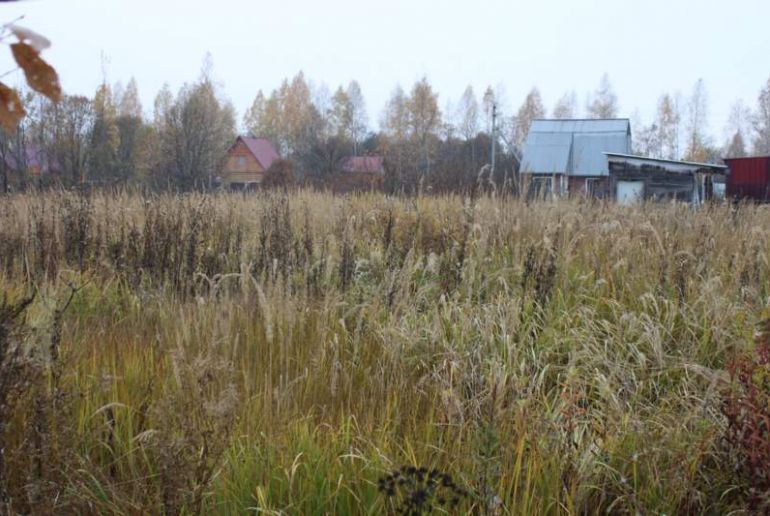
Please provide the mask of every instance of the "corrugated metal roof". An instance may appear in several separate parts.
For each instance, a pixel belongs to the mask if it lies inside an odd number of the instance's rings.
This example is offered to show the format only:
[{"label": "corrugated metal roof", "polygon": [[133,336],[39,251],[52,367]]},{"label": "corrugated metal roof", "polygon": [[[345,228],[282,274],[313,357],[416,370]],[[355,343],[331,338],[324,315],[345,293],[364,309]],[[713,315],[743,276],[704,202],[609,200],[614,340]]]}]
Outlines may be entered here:
[{"label": "corrugated metal roof", "polygon": [[661,168],[665,168],[673,172],[696,172],[700,170],[707,169],[714,171],[725,171],[728,167],[720,164],[667,159],[613,152],[603,152],[607,156],[609,160],[618,163],[627,163],[639,166],[657,166]]},{"label": "corrugated metal roof", "polygon": [[608,165],[604,152],[630,153],[630,123],[628,119],[613,119],[543,120],[533,120],[524,148],[522,163],[522,171],[526,173],[561,173],[573,176],[599,176],[608,175]]},{"label": "corrugated metal roof", "polygon": [[571,175],[582,176],[609,175],[608,163],[603,152],[618,152],[623,153],[629,151],[628,137],[625,133],[618,132],[595,133],[584,134],[576,133],[573,137],[573,164]]},{"label": "corrugated metal roof", "polygon": [[572,145],[572,134],[534,133],[530,132],[525,144],[521,169],[524,171],[540,173],[566,173],[569,167],[570,152]]},{"label": "corrugated metal roof", "polygon": [[628,133],[630,128],[630,123],[629,119],[535,119],[531,125],[530,132],[584,133],[613,132],[619,132]]}]

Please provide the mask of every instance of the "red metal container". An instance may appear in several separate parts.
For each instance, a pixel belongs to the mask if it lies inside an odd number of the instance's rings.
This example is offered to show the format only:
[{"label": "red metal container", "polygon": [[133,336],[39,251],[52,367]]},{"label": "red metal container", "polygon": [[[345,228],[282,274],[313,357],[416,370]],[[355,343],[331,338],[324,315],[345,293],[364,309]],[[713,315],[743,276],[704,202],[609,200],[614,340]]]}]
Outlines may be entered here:
[{"label": "red metal container", "polygon": [[762,201],[770,201],[770,156],[755,156],[757,157],[732,158],[724,160],[730,171],[726,180],[726,192],[728,196],[737,199],[748,199]]}]

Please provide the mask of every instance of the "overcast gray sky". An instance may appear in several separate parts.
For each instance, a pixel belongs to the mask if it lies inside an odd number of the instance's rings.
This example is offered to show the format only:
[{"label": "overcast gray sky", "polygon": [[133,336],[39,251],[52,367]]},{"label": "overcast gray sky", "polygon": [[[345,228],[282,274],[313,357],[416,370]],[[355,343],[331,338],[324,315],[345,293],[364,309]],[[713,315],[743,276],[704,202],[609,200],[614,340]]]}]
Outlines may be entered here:
[{"label": "overcast gray sky", "polygon": [[[770,75],[770,0],[511,0],[507,1],[397,0],[370,2],[359,0],[292,1],[200,0],[34,0],[0,5],[0,19],[8,21],[24,13],[23,24],[47,36],[54,44],[44,55],[59,71],[65,92],[91,95],[102,79],[101,55],[108,57],[107,76],[109,82],[137,79],[145,109],[148,113],[155,95],[165,81],[174,91],[186,81],[196,80],[206,51],[213,55],[214,73],[241,116],[260,88],[267,92],[301,69],[317,85],[325,82],[331,89],[354,78],[360,82],[367,101],[371,125],[376,126],[383,105],[397,82],[406,89],[424,74],[439,92],[441,106],[458,98],[468,83],[480,94],[487,85],[502,86],[509,109],[517,108],[532,85],[540,88],[548,110],[565,91],[576,90],[581,107],[606,71],[620,100],[621,115],[632,115],[637,109],[644,120],[652,116],[658,96],[664,91],[689,93],[695,81],[702,76],[708,91],[711,131],[720,140],[732,101],[741,97],[753,108],[758,92]],[[0,62],[2,71],[14,68],[7,52]]]}]

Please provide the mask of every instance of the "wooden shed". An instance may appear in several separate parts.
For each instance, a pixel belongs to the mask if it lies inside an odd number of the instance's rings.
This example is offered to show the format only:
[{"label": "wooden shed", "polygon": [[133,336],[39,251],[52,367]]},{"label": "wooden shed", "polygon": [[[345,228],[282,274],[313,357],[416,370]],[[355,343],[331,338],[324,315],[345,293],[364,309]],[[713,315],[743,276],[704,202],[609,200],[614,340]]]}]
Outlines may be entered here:
[{"label": "wooden shed", "polygon": [[737,200],[745,199],[765,202],[770,201],[770,156],[752,156],[754,157],[730,158],[724,160],[730,171],[727,181],[727,196]]},{"label": "wooden shed", "polygon": [[243,136],[239,136],[228,151],[225,163],[221,176],[221,185],[229,189],[247,189],[256,187],[262,182],[265,173],[274,161],[278,160],[279,156],[270,141],[264,138],[259,138]]},{"label": "wooden shed", "polygon": [[605,153],[608,162],[611,195],[620,203],[627,204],[642,200],[678,200],[696,205],[704,201],[715,197],[715,184],[723,183],[728,168],[723,165],[652,158],[627,154]]}]

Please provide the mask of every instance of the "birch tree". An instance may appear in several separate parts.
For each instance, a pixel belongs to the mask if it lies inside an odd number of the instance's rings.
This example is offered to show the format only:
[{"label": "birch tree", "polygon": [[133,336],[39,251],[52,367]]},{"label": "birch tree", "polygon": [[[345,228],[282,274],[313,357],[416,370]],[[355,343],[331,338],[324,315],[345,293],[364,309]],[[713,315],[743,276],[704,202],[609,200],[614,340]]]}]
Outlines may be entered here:
[{"label": "birch tree", "polygon": [[413,136],[419,143],[423,156],[426,173],[430,174],[430,153],[429,149],[430,137],[434,135],[441,123],[441,113],[438,106],[438,97],[424,76],[421,80],[417,81],[413,87],[407,103],[410,129]]},{"label": "birch tree", "polygon": [[757,108],[752,119],[752,123],[754,132],[753,147],[754,154],[770,154],[770,78],[761,90],[757,100]]},{"label": "birch tree", "polygon": [[118,112],[116,123],[119,134],[117,152],[117,174],[120,179],[125,181],[137,176],[139,167],[140,155],[147,143],[148,136],[143,117],[143,113],[136,81],[133,77],[122,94],[116,101]]},{"label": "birch tree", "polygon": [[522,148],[529,131],[532,121],[536,119],[545,117],[546,113],[539,90],[535,86],[528,94],[519,110],[515,119],[514,132],[514,143],[518,148]]},{"label": "birch tree", "polygon": [[685,155],[685,159],[692,161],[705,161],[708,157],[709,148],[708,150],[709,143],[707,135],[705,131],[708,121],[708,98],[703,79],[699,79],[695,84],[691,95],[687,104],[687,145]]},{"label": "birch tree", "polygon": [[157,100],[156,118],[158,125],[156,129],[160,141],[158,173],[170,181],[176,186],[183,189],[210,187],[226,153],[235,136],[235,122],[234,111],[231,105],[220,98],[212,80],[205,76],[196,83],[182,87],[172,104],[167,104],[168,97],[163,96]]},{"label": "birch tree", "polygon": [[123,93],[119,96],[116,96],[118,111],[118,116],[129,116],[139,118],[143,118],[143,113],[136,80],[132,77]]},{"label": "birch tree", "polygon": [[244,114],[243,119],[243,125],[247,132],[248,133],[253,136],[263,136],[263,129],[262,125],[264,121],[266,100],[263,91],[259,89],[251,105]]},{"label": "birch tree", "polygon": [[746,155],[746,142],[750,132],[751,112],[742,100],[737,100],[731,105],[730,112],[724,131],[726,140],[724,147],[724,154],[728,157],[742,157]]},{"label": "birch tree", "polygon": [[328,115],[330,134],[340,139],[344,140],[353,139],[353,109],[351,100],[346,90],[341,87],[338,87],[331,99],[331,104]]},{"label": "birch tree", "polygon": [[90,139],[89,160],[88,164],[89,176],[93,179],[113,178],[117,177],[118,149],[120,142],[120,133],[117,122],[117,109],[109,86],[103,83],[97,90],[93,100],[94,118]]},{"label": "birch tree", "polygon": [[478,134],[479,116],[479,104],[477,100],[472,86],[468,85],[460,99],[456,109],[456,123],[458,131],[467,142],[472,139]]},{"label": "birch tree", "polygon": [[387,135],[395,139],[400,140],[405,138],[408,130],[409,118],[407,104],[407,98],[404,91],[399,84],[394,89],[387,103],[381,119],[381,128]]},{"label": "birch tree", "polygon": [[347,85],[346,93],[350,108],[350,121],[349,132],[354,145],[354,154],[358,154],[358,150],[359,146],[366,136],[369,122],[368,117],[365,100],[360,86],[357,81],[353,80]]},{"label": "birch tree", "polygon": [[604,74],[601,79],[599,86],[591,98],[587,106],[587,113],[589,118],[599,119],[616,118],[618,114],[618,104],[617,97],[612,88],[608,75]]},{"label": "birch tree", "polygon": [[666,92],[659,99],[657,104],[656,121],[660,154],[658,157],[665,159],[677,159],[679,154],[679,131],[681,119],[681,115],[679,111],[679,105],[675,98]]},{"label": "birch tree", "polygon": [[577,117],[577,94],[573,91],[564,94],[557,102],[553,110],[553,118],[560,119],[571,119]]}]

